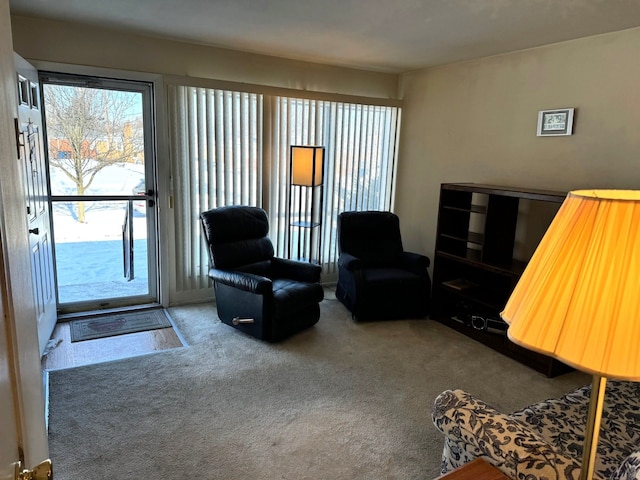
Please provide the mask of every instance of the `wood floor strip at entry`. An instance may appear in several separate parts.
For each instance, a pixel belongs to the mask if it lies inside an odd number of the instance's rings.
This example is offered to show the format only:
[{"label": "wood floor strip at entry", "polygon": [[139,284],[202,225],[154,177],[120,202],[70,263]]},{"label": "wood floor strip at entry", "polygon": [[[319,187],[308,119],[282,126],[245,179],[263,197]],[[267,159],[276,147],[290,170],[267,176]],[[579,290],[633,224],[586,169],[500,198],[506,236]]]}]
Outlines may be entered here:
[{"label": "wood floor strip at entry", "polygon": [[69,322],[59,322],[56,326],[52,335],[51,351],[42,358],[42,369],[49,370],[66,368],[97,363],[125,358],[183,346],[183,344],[173,328],[167,328],[79,342],[71,343]]}]

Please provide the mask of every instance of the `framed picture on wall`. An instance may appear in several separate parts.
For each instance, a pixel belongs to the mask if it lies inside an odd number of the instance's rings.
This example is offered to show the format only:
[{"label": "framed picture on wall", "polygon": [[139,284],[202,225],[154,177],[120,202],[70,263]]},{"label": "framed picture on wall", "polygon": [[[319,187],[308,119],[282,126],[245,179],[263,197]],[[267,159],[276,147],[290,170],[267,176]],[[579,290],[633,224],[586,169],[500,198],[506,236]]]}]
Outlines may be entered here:
[{"label": "framed picture on wall", "polygon": [[574,108],[562,108],[564,109],[544,110],[538,112],[537,136],[563,136],[572,135],[573,127]]}]

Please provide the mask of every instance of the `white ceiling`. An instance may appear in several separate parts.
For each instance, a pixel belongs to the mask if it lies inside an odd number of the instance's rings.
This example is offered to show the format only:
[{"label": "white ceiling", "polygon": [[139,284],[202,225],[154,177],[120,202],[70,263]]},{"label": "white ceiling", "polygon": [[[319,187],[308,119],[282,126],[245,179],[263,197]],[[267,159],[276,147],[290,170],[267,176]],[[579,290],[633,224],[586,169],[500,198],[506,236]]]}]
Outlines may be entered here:
[{"label": "white ceiling", "polygon": [[12,14],[81,22],[203,44],[294,59],[380,71],[399,72],[486,56],[640,26],[640,0],[302,0],[9,0]]}]

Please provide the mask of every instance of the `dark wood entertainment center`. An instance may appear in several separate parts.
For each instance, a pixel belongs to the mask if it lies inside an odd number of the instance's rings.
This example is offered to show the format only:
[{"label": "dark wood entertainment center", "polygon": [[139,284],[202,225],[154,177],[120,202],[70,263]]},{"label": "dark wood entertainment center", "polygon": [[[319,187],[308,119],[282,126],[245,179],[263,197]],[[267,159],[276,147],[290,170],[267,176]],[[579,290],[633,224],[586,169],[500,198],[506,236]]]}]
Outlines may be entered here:
[{"label": "dark wood entertainment center", "polygon": [[451,327],[480,342],[531,367],[548,376],[554,376],[569,370],[567,366],[556,360],[513,344],[506,336],[506,323],[502,321],[499,315],[523,271],[532,252],[518,254],[514,252],[526,236],[528,225],[537,223],[540,238],[551,220],[546,218],[541,222],[534,212],[537,206],[541,210],[551,211],[551,218],[566,197],[566,193],[559,192],[467,183],[446,183],[441,185],[436,244],[433,272],[433,300],[431,318]]}]

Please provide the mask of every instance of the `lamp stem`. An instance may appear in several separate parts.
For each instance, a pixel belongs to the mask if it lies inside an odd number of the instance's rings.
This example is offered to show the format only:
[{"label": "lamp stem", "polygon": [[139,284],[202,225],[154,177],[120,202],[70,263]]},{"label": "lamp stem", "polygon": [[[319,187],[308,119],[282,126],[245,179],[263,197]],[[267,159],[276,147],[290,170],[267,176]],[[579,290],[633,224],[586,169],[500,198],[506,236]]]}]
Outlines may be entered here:
[{"label": "lamp stem", "polygon": [[589,480],[593,479],[600,427],[606,387],[606,378],[599,375],[593,375],[589,408],[585,433],[585,438],[583,448],[582,467],[581,469],[580,480]]}]

